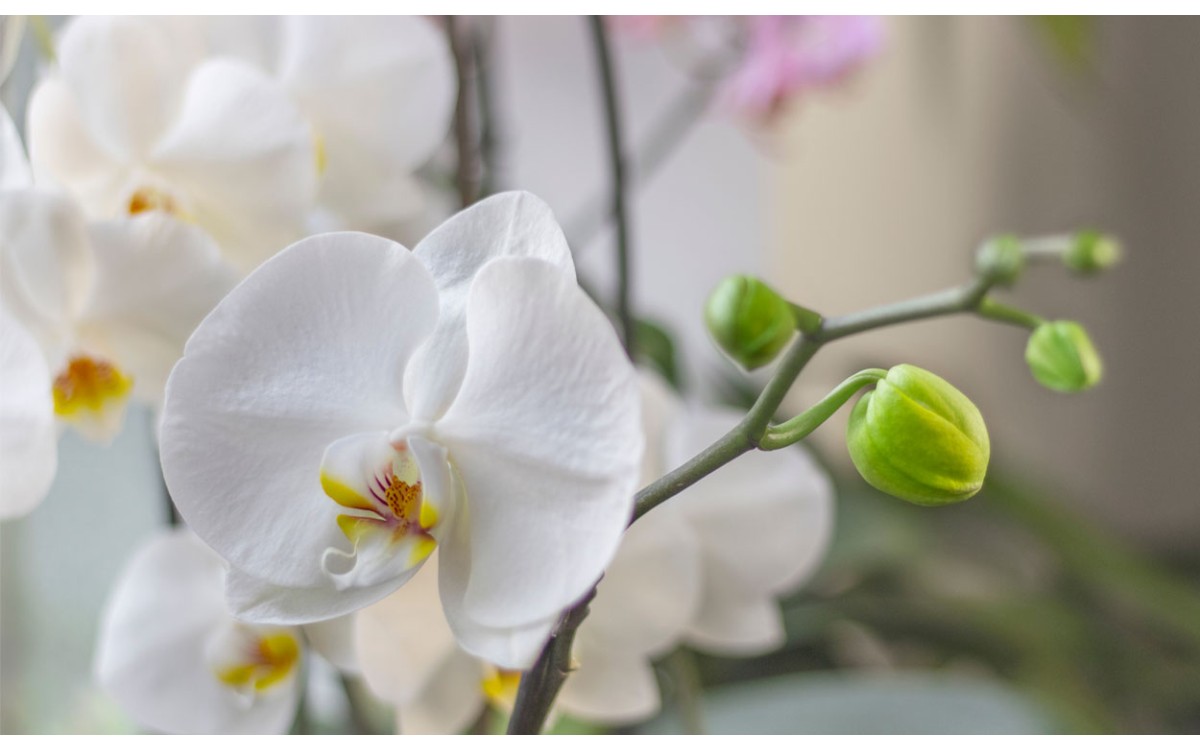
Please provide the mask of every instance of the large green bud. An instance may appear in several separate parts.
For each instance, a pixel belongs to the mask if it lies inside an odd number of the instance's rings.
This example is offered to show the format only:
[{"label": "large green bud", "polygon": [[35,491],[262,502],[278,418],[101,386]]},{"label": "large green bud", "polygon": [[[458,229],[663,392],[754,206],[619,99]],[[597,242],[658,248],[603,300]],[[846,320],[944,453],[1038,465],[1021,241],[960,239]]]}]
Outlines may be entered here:
[{"label": "large green bud", "polygon": [[1085,329],[1074,321],[1054,321],[1040,324],[1030,336],[1025,353],[1026,360],[1034,377],[1047,388],[1066,393],[1080,392],[1096,385],[1102,377],[1102,362]]},{"label": "large green bud", "polygon": [[911,365],[899,365],[890,369],[884,378],[858,401],[851,414],[847,435],[848,448],[855,466],[866,481],[883,492],[919,505],[938,506],[962,501],[976,494],[983,484],[990,455],[989,439],[981,413],[968,398],[946,381],[930,372]]},{"label": "large green bud", "polygon": [[798,324],[793,306],[760,279],[739,275],[726,278],[719,284],[710,296],[705,309],[705,320],[710,333],[723,351],[749,371],[772,362],[794,336]]}]

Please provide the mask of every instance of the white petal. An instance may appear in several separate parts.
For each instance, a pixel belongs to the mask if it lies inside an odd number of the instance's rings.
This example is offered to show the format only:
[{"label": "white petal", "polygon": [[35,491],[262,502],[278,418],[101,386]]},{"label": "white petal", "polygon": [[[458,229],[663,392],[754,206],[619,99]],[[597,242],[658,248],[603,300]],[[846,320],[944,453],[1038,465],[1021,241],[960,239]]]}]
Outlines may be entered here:
[{"label": "white petal", "polygon": [[[456,522],[450,529],[451,534],[442,538],[439,550],[439,592],[445,617],[459,644],[463,650],[501,669],[526,670],[533,664],[558,621],[558,611],[549,617],[512,627],[492,627],[479,622],[465,606],[463,601],[471,571],[471,548],[467,537],[470,532],[469,523]],[[462,514],[466,510],[459,507],[458,512]]]},{"label": "white petal", "polygon": [[[352,433],[390,429],[406,421],[399,385],[410,355],[433,328],[437,308],[436,291],[425,269],[400,245],[369,235],[345,233],[319,236],[301,241],[262,266],[227,296],[196,330],[169,381],[162,432],[162,454],[165,477],[180,511],[197,533],[237,567],[269,584],[318,590],[331,586],[320,565],[323,552],[345,541],[335,521],[340,507],[323,492],[318,477],[322,456],[329,443]],[[325,619],[352,611],[347,594],[345,607],[329,601],[329,609],[311,619]]]},{"label": "white petal", "polygon": [[0,201],[0,284],[5,306],[37,337],[52,360],[64,355],[73,324],[84,306],[94,283],[94,260],[87,236],[85,222],[75,203],[61,193],[43,190],[24,190],[5,193]]},{"label": "white petal", "polygon": [[591,613],[580,630],[592,641],[610,651],[639,656],[658,656],[681,640],[700,603],[702,570],[699,544],[687,522],[669,506],[664,506],[645,516],[628,529],[615,558],[605,573],[591,607]]},{"label": "white petal", "polygon": [[235,270],[223,260],[214,242],[198,228],[174,219],[163,212],[151,212],[131,218],[91,224],[89,233],[96,260],[96,285],[82,319],[84,345],[109,354],[123,369],[133,375],[138,396],[153,403],[161,404],[167,377],[183,351],[184,344],[199,323],[233,287],[237,278]]},{"label": "white petal", "polygon": [[95,667],[99,683],[139,724],[155,730],[176,733],[272,733],[286,731],[298,704],[298,679],[260,696],[250,704],[216,679],[204,653],[211,635],[230,621],[221,598],[221,560],[184,529],[161,533],[134,555],[118,582],[102,615]]},{"label": "white petal", "polygon": [[[400,706],[414,702],[437,676],[447,659],[458,651],[458,646],[444,616],[438,594],[438,577],[436,555],[422,571],[408,583],[381,601],[359,612],[355,624],[355,639],[358,662],[362,665],[363,675],[373,692],[387,702]],[[476,684],[479,678],[479,669],[476,665]]]},{"label": "white petal", "polygon": [[29,164],[17,130],[6,108],[0,105],[0,190],[14,190],[30,187],[32,182]]},{"label": "white petal", "polygon": [[200,65],[189,79],[178,120],[156,148],[150,160],[160,174],[186,196],[187,211],[206,229],[244,272],[251,269],[300,235],[315,194],[316,166],[312,133],[284,91],[264,75],[246,64],[228,60],[213,60]]},{"label": "white petal", "polygon": [[4,384],[0,391],[0,474],[3,483],[0,498],[0,518],[10,518],[26,514],[44,499],[57,470],[57,438],[51,393],[51,375],[34,337],[0,307],[0,380]]},{"label": "white petal", "polygon": [[57,55],[63,78],[74,94],[82,117],[93,137],[111,153],[133,159],[147,154],[176,115],[190,61],[178,55],[169,38],[143,19],[131,17],[83,16],[70,20],[59,39]]},{"label": "white petal", "polygon": [[356,615],[351,614],[305,625],[303,631],[308,645],[323,658],[339,670],[351,674],[358,674],[361,670],[357,658],[355,646],[355,625]]},{"label": "white petal", "polygon": [[232,613],[240,619],[255,623],[277,625],[301,625],[337,618],[370,605],[389,595],[404,581],[388,581],[373,587],[351,589],[337,593],[327,584],[318,587],[306,588],[279,586],[254,577],[235,567],[231,567],[226,575],[225,584],[226,603]]},{"label": "white petal", "polygon": [[26,23],[26,17],[10,15],[0,18],[0,83],[3,83],[11,72],[17,60]]},{"label": "white petal", "polygon": [[446,416],[434,427],[464,482],[469,552],[455,551],[457,561],[470,560],[465,591],[462,604],[473,621],[492,627],[510,627],[549,617],[584,594],[612,559],[631,510],[643,449],[636,375],[605,316],[560,268],[537,258],[502,258],[487,264],[477,275],[468,300],[467,323],[470,357],[462,388]]},{"label": "white petal", "polygon": [[452,734],[464,732],[479,715],[484,703],[481,687],[482,671],[477,659],[461,652],[454,652],[442,662],[432,680],[420,694],[411,702],[397,706],[397,729],[404,734]]},{"label": "white petal", "polygon": [[575,651],[580,667],[569,675],[562,689],[557,705],[568,714],[584,720],[605,724],[629,724],[649,718],[659,711],[661,704],[658,686],[653,669],[645,657],[618,650],[614,651],[599,647],[585,637],[581,629]]},{"label": "white petal", "polygon": [[28,105],[26,137],[36,182],[60,185],[69,189],[90,216],[107,217],[123,213],[125,194],[132,172],[131,167],[98,145],[82,119],[73,94],[65,82],[56,78],[43,81],[33,91]]},{"label": "white petal", "polygon": [[[797,447],[779,451],[747,454],[674,498],[675,509],[687,518],[700,540],[705,568],[703,602],[693,631],[706,647],[721,650],[723,638],[729,638],[728,648],[743,653],[772,648],[781,644],[782,631],[774,598],[803,584],[821,562],[832,536],[834,503],[829,480],[806,452]],[[734,411],[694,409],[686,414],[674,430],[673,463],[678,463],[729,430],[741,417]]]},{"label": "white petal", "polygon": [[642,423],[646,444],[639,486],[645,486],[663,476],[670,467],[666,453],[669,433],[683,412],[683,403],[662,377],[652,370],[639,367],[638,371],[642,410]]},{"label": "white petal", "polygon": [[448,133],[455,96],[453,63],[445,36],[430,20],[418,17],[291,17],[284,20],[279,76],[298,101],[321,140],[325,155],[320,194],[320,203],[343,217],[348,226],[363,228],[406,218],[419,209],[405,183],[396,181],[426,162]]},{"label": "white petal", "polygon": [[470,287],[481,268],[491,260],[506,257],[531,257],[548,261],[574,280],[574,268],[567,242],[548,205],[531,193],[514,191],[498,194],[482,201],[448,219],[418,244],[414,251],[430,271],[441,293],[442,310],[437,333],[420,354],[413,373],[437,373],[437,377],[407,378],[405,385],[406,399],[414,413],[425,419],[435,419],[442,414],[456,393],[466,366],[466,350],[464,318]]}]

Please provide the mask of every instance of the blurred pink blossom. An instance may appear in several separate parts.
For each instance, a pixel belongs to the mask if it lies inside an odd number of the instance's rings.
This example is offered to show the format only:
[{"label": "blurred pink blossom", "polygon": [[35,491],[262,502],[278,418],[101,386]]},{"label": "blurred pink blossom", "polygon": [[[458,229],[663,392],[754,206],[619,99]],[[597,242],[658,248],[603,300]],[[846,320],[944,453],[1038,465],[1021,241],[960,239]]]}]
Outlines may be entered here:
[{"label": "blurred pink blossom", "polygon": [[856,69],[879,50],[883,37],[881,20],[876,17],[850,16],[756,16],[747,18],[748,32],[745,55],[723,85],[720,100],[726,108],[758,120],[769,120],[777,115],[794,99],[811,89],[834,84]]}]

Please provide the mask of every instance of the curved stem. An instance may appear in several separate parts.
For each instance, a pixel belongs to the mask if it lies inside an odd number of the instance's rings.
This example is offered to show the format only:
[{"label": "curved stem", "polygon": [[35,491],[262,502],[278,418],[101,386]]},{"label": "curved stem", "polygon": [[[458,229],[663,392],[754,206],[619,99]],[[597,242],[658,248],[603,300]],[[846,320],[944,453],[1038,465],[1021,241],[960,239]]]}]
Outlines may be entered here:
[{"label": "curved stem", "polygon": [[454,120],[454,128],[457,156],[456,184],[461,206],[465,208],[475,202],[479,196],[479,179],[478,152],[474,131],[474,74],[473,45],[466,38],[466,29],[462,28],[461,17],[447,16],[445,20],[448,39],[454,60],[457,79],[457,99]]},{"label": "curved stem", "polygon": [[774,450],[792,445],[807,436],[827,420],[859,390],[886,377],[888,371],[876,368],[856,373],[845,380],[819,402],[801,414],[775,426],[769,427],[759,444],[760,450]]},{"label": "curved stem", "polygon": [[[727,433],[690,460],[639,491],[636,495],[632,523],[663,502],[747,452],[762,445],[773,417],[802,370],[824,344],[852,334],[905,322],[952,314],[977,311],[992,283],[982,277],[963,286],[902,302],[882,306],[846,316],[825,319],[817,330],[800,333],[785,354],[776,371],[742,421]],[[565,611],[557,630],[546,645],[532,668],[523,676],[508,730],[510,734],[539,732],[570,669],[570,649],[575,631],[586,617],[588,605],[595,594],[595,587],[579,603]]]},{"label": "curved stem", "polygon": [[602,16],[589,16],[589,25],[592,35],[601,79],[609,154],[611,199],[616,226],[616,254],[617,276],[616,312],[626,353],[633,355],[636,334],[634,323],[630,310],[630,238],[628,209],[625,198],[626,192],[626,159],[622,142],[621,115],[618,103],[615,77],[604,22]]},{"label": "curved stem", "polygon": [[990,297],[984,297],[979,304],[977,312],[982,317],[999,322],[1006,323],[1033,330],[1046,321],[1041,317],[1023,310],[1000,303]]}]

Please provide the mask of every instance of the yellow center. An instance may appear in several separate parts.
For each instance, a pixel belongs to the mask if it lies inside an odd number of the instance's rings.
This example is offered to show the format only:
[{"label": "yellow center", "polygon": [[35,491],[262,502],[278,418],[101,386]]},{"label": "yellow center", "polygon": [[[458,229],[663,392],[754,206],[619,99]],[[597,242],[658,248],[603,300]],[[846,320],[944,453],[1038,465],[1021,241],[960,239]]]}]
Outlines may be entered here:
[{"label": "yellow center", "polygon": [[499,669],[490,665],[484,665],[484,676],[481,682],[481,689],[486,700],[492,707],[507,713],[511,713],[515,705],[521,677],[521,672],[517,671]]},{"label": "yellow center", "polygon": [[300,659],[300,647],[295,637],[285,630],[261,635],[238,661],[215,669],[216,676],[223,683],[240,691],[250,691],[263,692],[278,684],[290,675]]},{"label": "yellow center", "polygon": [[327,167],[327,155],[324,138],[319,133],[313,130],[313,144],[314,160],[318,177],[324,174]]},{"label": "yellow center", "polygon": [[168,192],[152,187],[143,187],[135,191],[130,197],[127,208],[130,216],[152,211],[161,211],[178,216],[182,216],[182,212],[178,203]]},{"label": "yellow center", "polygon": [[111,438],[119,430],[125,406],[133,388],[133,379],[110,362],[85,356],[74,356],[56,377],[52,386],[54,410],[58,417],[71,424],[87,438],[103,441]]}]

